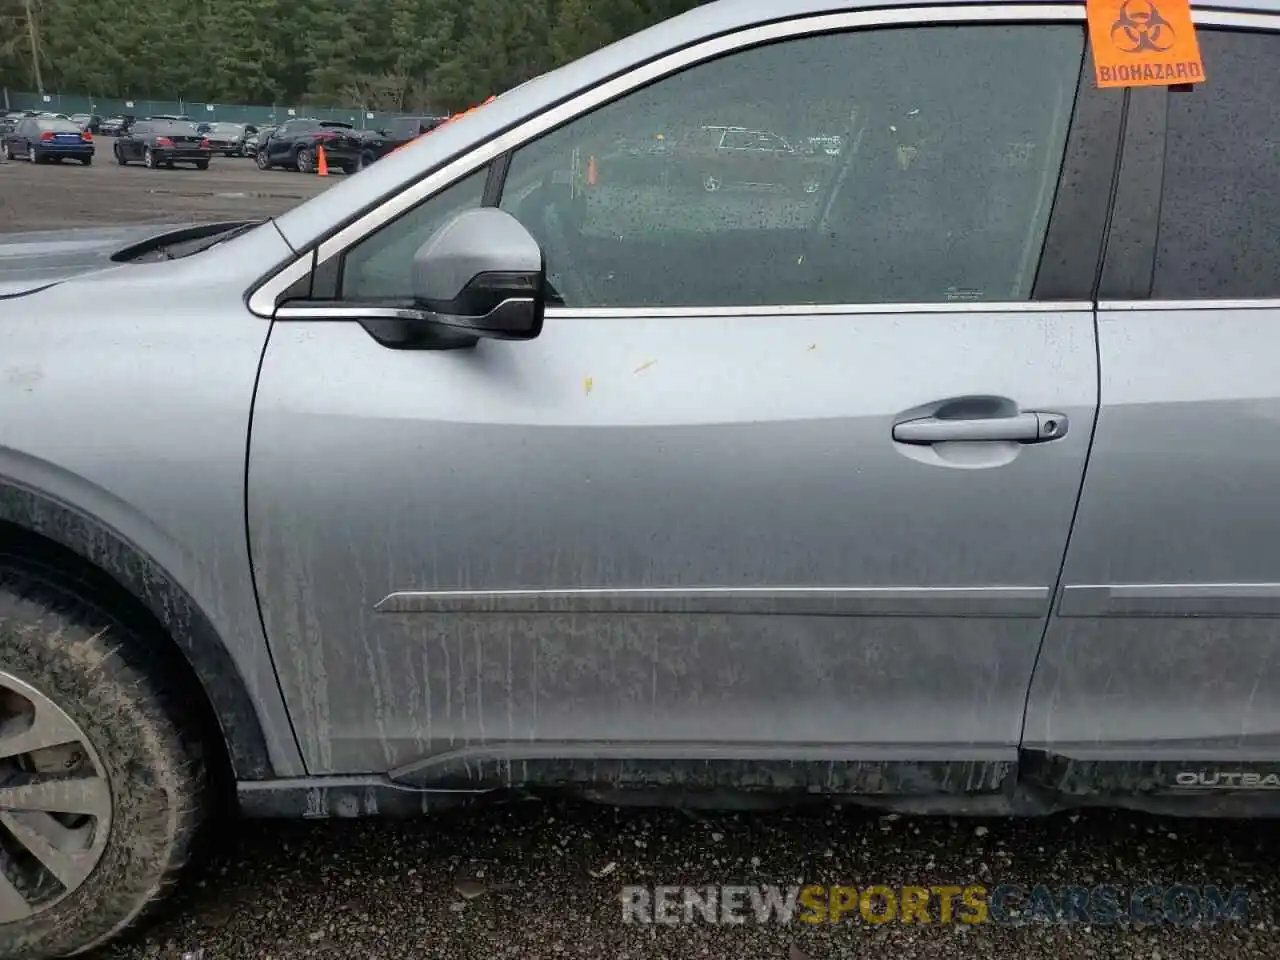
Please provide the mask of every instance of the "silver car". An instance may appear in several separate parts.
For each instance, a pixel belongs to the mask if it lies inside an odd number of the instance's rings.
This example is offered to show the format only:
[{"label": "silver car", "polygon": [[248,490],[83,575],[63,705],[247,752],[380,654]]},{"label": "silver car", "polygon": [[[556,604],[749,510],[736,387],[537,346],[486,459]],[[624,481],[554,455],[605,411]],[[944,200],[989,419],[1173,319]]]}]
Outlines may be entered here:
[{"label": "silver car", "polygon": [[[183,863],[220,790],[232,790],[246,816],[426,813],[513,786],[592,790],[595,795],[731,803],[754,791],[839,798],[904,811],[1040,813],[1092,803],[1198,815],[1280,812],[1280,358],[1280,195],[1274,175],[1280,125],[1280,4],[1267,0],[1195,7],[1204,81],[1183,87],[1098,88],[1080,3],[949,5],[720,0],[522,85],[271,222],[5,239],[0,271],[0,956],[48,957],[95,945],[129,925]],[[815,192],[701,188],[697,155],[675,149],[621,162],[621,145],[657,130],[677,144],[709,119],[787,137],[840,136]]]}]

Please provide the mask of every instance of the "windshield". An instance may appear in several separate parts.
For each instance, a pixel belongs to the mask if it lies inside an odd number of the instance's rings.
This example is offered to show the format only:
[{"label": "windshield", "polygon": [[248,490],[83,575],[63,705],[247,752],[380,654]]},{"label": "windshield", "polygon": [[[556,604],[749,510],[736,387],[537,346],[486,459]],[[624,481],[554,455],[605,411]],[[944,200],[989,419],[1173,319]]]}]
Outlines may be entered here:
[{"label": "windshield", "polygon": [[347,122],[335,121],[322,121],[318,124],[321,128],[327,128],[353,129],[353,125]]},{"label": "windshield", "polygon": [[67,132],[80,133],[80,129],[76,124],[69,120],[53,119],[39,119],[37,123],[40,130],[54,132]]},{"label": "windshield", "polygon": [[235,134],[243,131],[243,125],[233,123],[217,122],[208,125],[209,131],[215,133],[228,133]]}]

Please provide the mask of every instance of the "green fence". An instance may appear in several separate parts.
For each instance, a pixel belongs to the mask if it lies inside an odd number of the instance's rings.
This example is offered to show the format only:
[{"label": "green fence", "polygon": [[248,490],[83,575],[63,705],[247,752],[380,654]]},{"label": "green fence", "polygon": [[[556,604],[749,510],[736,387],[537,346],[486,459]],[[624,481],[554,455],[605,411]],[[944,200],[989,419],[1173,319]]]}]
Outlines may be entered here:
[{"label": "green fence", "polygon": [[95,98],[82,95],[51,93],[42,95],[28,92],[4,91],[0,104],[10,110],[34,109],[70,114],[97,114],[105,118],[114,114],[142,117],[160,114],[186,115],[196,122],[209,121],[237,122],[261,125],[280,124],[294,116],[347,122],[358,128],[378,129],[386,125],[388,120],[405,114],[366,111],[358,108],[320,107],[302,104],[265,106],[261,105],[218,104],[199,101]]}]

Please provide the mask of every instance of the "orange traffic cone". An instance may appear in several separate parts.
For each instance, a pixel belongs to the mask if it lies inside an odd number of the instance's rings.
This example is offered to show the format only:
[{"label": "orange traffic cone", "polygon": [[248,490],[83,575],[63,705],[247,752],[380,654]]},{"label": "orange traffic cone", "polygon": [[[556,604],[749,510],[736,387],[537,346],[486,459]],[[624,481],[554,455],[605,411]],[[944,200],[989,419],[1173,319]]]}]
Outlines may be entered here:
[{"label": "orange traffic cone", "polygon": [[318,154],[317,175],[323,177],[328,176],[328,166],[325,151],[323,145],[318,145]]}]

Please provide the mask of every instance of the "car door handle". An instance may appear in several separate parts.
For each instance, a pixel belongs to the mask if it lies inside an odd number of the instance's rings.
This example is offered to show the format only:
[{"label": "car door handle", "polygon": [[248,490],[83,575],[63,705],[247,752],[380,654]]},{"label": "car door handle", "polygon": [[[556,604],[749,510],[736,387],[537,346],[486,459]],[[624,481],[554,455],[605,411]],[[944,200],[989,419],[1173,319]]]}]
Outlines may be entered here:
[{"label": "car door handle", "polygon": [[946,442],[987,442],[1010,441],[1028,444],[1046,442],[1059,439],[1067,433],[1068,419],[1063,414],[1044,412],[1024,412],[1013,416],[969,419],[954,419],[931,417],[903,421],[894,425],[892,433],[894,441],[905,444],[924,445]]}]

